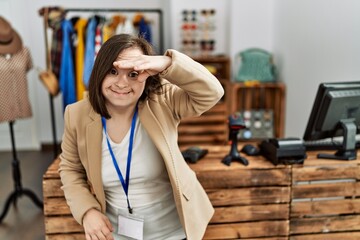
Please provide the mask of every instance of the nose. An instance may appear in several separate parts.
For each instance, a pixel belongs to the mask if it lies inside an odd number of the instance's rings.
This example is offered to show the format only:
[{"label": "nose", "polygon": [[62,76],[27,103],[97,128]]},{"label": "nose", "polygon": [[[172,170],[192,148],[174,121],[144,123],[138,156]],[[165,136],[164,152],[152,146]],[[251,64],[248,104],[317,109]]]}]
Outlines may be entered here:
[{"label": "nose", "polygon": [[127,87],[129,84],[129,80],[127,76],[127,74],[123,73],[118,73],[117,77],[116,78],[115,85],[119,87]]}]

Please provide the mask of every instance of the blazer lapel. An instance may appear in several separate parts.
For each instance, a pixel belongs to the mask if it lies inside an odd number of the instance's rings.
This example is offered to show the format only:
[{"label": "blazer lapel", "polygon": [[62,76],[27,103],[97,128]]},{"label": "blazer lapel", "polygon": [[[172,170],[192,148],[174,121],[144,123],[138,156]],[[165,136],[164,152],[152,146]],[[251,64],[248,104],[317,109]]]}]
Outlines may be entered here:
[{"label": "blazer lapel", "polygon": [[97,195],[98,199],[103,200],[104,196],[102,183],[101,168],[101,160],[102,132],[102,128],[101,117],[93,111],[90,113],[90,117],[95,120],[88,124],[86,130],[87,154],[88,158],[89,176],[92,185],[96,195]]}]

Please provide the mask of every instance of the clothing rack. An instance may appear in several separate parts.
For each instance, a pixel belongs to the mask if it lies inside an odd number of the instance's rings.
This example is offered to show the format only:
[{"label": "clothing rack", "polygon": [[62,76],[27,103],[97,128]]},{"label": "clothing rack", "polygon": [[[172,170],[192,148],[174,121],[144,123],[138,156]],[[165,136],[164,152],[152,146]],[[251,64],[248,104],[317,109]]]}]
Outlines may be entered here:
[{"label": "clothing rack", "polygon": [[103,8],[105,9],[99,8],[66,8],[64,9],[65,13],[70,12],[93,12],[97,13],[106,12],[134,12],[155,13],[159,14],[159,34],[160,38],[159,39],[159,50],[162,54],[164,50],[164,43],[163,36],[164,38],[163,29],[163,16],[162,11],[161,9],[157,9],[135,8],[126,8],[122,9],[116,8]]},{"label": "clothing rack", "polygon": [[[92,12],[96,13],[107,12],[130,12],[157,13],[159,16],[159,45],[158,47],[160,52],[163,53],[164,49],[163,30],[163,17],[162,10],[160,9],[152,9],[134,8],[124,9],[112,8],[108,9],[98,8],[65,8],[64,11],[65,13],[72,12]],[[51,121],[53,140],[53,144],[54,158],[57,158],[59,151],[58,152],[58,147],[56,131],[55,113],[54,108],[54,98],[50,93],[49,95],[50,107]],[[45,30],[45,45],[48,46],[48,39],[46,29]],[[47,66],[47,69],[49,69],[49,66]],[[48,65],[48,60],[47,63]]]}]

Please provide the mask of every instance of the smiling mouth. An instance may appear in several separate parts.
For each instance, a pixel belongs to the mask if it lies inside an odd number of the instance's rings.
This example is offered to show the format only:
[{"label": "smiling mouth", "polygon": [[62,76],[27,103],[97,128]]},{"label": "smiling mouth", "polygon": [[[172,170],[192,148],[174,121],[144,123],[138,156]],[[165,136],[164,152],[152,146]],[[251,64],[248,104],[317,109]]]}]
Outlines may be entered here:
[{"label": "smiling mouth", "polygon": [[109,89],[114,93],[122,95],[124,95],[128,94],[132,92],[131,90],[123,91],[115,90],[111,88]]}]

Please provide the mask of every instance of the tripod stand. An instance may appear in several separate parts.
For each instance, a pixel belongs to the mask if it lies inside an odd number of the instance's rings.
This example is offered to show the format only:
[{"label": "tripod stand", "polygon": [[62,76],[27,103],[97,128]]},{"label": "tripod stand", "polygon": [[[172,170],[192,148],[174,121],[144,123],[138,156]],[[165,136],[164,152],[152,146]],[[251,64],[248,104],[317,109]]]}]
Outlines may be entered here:
[{"label": "tripod stand", "polygon": [[9,209],[11,202],[13,202],[15,209],[17,206],[17,199],[23,195],[30,197],[30,198],[38,207],[42,209],[43,208],[43,204],[36,196],[31,190],[26,189],[22,188],[21,180],[21,176],[19,164],[17,157],[15,145],[13,126],[14,122],[13,121],[9,122],[9,123],[11,139],[13,158],[12,165],[13,172],[14,186],[14,190],[7,199],[5,205],[4,209],[0,217],[0,224],[6,215]]}]

